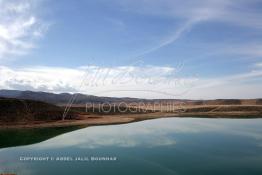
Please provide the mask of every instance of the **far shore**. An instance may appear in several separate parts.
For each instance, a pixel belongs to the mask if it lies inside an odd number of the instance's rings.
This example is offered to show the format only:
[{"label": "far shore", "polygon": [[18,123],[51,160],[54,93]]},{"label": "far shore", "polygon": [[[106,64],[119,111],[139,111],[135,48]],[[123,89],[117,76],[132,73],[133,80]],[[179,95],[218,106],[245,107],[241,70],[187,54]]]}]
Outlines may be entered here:
[{"label": "far shore", "polygon": [[141,121],[145,120],[163,118],[173,117],[188,118],[222,118],[241,119],[262,118],[261,113],[257,112],[252,112],[250,111],[246,112],[240,111],[242,112],[186,112],[182,113],[162,112],[157,112],[142,114],[134,114],[100,115],[95,114],[85,115],[80,115],[79,119],[64,120],[48,121],[32,121],[12,123],[0,123],[0,129],[12,129],[33,128],[49,128],[60,127],[79,126],[84,127],[101,125],[105,125],[122,124]]},{"label": "far shore", "polygon": [[[13,128],[13,129],[26,128],[38,128],[78,126],[82,127],[98,125],[104,125],[121,124],[135,122],[145,120],[171,117],[192,118],[228,118],[241,119],[262,118],[262,98],[250,99],[225,99],[203,100],[175,99],[151,99],[129,98],[101,97],[82,94],[70,94],[66,93],[56,94],[44,92],[23,91],[9,90],[0,90],[0,95],[3,94],[0,98],[0,129]],[[82,97],[77,100],[73,100],[77,96]]]}]

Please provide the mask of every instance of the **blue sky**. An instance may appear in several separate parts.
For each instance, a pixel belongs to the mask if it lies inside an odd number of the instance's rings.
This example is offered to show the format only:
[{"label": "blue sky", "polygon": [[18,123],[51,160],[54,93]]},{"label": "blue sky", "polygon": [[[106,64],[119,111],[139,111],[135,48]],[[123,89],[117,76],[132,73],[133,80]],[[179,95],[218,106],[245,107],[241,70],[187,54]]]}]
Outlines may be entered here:
[{"label": "blue sky", "polygon": [[[178,0],[88,0],[70,1],[60,0],[56,1],[46,0],[0,0],[0,56],[1,74],[0,87],[5,89],[40,90],[54,92],[79,92],[97,95],[114,96],[127,96],[149,98],[261,98],[262,78],[262,2],[258,0],[190,0],[186,1]],[[115,85],[111,80],[121,76],[122,83]]]}]

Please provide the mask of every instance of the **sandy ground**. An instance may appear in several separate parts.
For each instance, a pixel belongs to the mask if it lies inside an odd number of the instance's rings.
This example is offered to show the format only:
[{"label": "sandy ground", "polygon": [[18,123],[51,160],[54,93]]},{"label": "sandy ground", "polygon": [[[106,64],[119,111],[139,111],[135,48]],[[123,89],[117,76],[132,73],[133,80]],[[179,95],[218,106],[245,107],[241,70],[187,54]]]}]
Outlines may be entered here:
[{"label": "sandy ground", "polygon": [[134,120],[133,118],[123,117],[123,118],[112,116],[105,117],[99,116],[101,117],[90,117],[83,119],[73,120],[69,120],[49,121],[44,121],[28,122],[24,123],[22,122],[14,124],[0,124],[0,129],[7,128],[38,128],[57,127],[77,126],[89,126],[96,125],[115,124],[128,123],[133,121]]},{"label": "sandy ground", "polygon": [[86,126],[103,125],[121,124],[140,121],[144,120],[161,118],[174,117],[178,117],[211,118],[262,118],[261,113],[254,111],[250,111],[246,112],[242,111],[236,112],[188,112],[184,113],[162,112],[158,112],[143,114],[133,114],[111,115],[82,115],[76,120],[70,120],[48,121],[37,121],[31,122],[9,123],[11,124],[4,123],[0,123],[0,129],[11,128],[37,128],[56,127],[79,126],[88,127]]},{"label": "sandy ground", "polygon": [[83,115],[79,118],[81,119],[73,120],[69,120],[49,121],[42,121],[26,122],[12,123],[8,124],[4,123],[0,123],[0,129],[13,128],[38,128],[57,127],[78,126],[85,126],[104,125],[121,124],[139,121],[150,119],[153,119],[167,117],[174,117],[175,115],[176,114],[172,114],[164,113],[166,114],[160,113],[151,113],[149,114],[135,114],[115,115]]}]

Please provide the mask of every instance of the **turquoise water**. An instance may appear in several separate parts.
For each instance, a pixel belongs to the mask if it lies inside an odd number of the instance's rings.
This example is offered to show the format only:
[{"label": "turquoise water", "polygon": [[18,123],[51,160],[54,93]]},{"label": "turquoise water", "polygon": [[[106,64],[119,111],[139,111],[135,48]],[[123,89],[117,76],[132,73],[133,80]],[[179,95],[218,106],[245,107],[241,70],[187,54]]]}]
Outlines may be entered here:
[{"label": "turquoise water", "polygon": [[[169,118],[167,119],[160,119],[120,125],[89,127],[62,134],[39,143],[24,146],[8,147],[0,149],[0,173],[13,173],[21,175],[27,175],[68,174],[103,175],[107,174],[140,175],[166,175],[219,175],[223,174],[234,175],[262,175],[262,119],[229,119]],[[34,158],[39,160],[26,160],[24,159]],[[63,159],[60,157],[67,157]]]}]

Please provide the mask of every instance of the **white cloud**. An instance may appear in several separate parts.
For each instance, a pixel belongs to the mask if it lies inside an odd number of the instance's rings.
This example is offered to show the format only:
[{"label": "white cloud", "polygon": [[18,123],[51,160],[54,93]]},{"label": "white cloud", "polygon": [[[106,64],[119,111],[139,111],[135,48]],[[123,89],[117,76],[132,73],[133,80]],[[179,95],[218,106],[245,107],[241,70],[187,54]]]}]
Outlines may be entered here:
[{"label": "white cloud", "polygon": [[254,65],[256,68],[262,68],[262,62],[259,62]]},{"label": "white cloud", "polygon": [[173,146],[177,145],[175,134],[187,134],[196,135],[206,133],[220,132],[224,134],[230,134],[234,136],[244,136],[261,142],[262,137],[258,129],[261,124],[261,121],[247,120],[241,120],[235,121],[234,119],[220,120],[213,121],[212,119],[196,118],[187,118],[186,120],[181,118],[166,118],[164,119],[157,119],[128,124],[109,126],[102,126],[85,128],[61,135],[38,144],[27,146],[27,149],[38,149],[63,148],[72,146],[89,149],[112,146],[121,147],[133,147],[142,146],[146,147]]},{"label": "white cloud", "polygon": [[30,0],[0,0],[0,10],[1,8],[0,15],[0,60],[7,59],[11,56],[27,54],[29,50],[35,47],[35,40],[43,35],[43,33],[48,29],[48,25],[39,19],[36,13],[37,7],[36,1]]},{"label": "white cloud", "polygon": [[197,99],[218,99],[225,98],[223,99],[232,98],[262,98],[262,91],[261,93],[262,85],[261,81],[262,77],[262,70],[260,69],[255,69],[257,70],[252,70],[248,72],[232,75],[222,77],[210,78],[205,78],[199,79],[196,86],[189,91],[185,96],[186,98]]},{"label": "white cloud", "polygon": [[0,69],[0,89],[9,89],[32,90],[53,92],[57,93],[64,92],[70,92],[74,93],[79,92],[92,95],[103,96],[108,96],[150,98],[187,98],[192,99],[229,98],[261,98],[262,96],[261,91],[262,85],[259,80],[262,76],[262,71],[259,69],[244,73],[221,77],[209,78],[189,76],[187,77],[179,76],[178,68],[168,67],[146,66],[141,67],[135,66],[106,67],[90,66],[75,68],[45,67],[11,68],[1,66]]},{"label": "white cloud", "polygon": [[[76,69],[53,67],[37,67],[14,69],[2,66],[0,69],[0,88],[5,89],[26,89],[55,92],[80,92],[94,95],[117,96],[142,96],[147,97],[153,95],[177,96],[189,89],[191,84],[197,80],[197,79],[193,77],[179,78],[175,68],[169,67],[146,66],[142,67],[129,66],[111,67],[103,67],[91,66],[75,68]],[[169,88],[173,91],[168,91]]]}]

